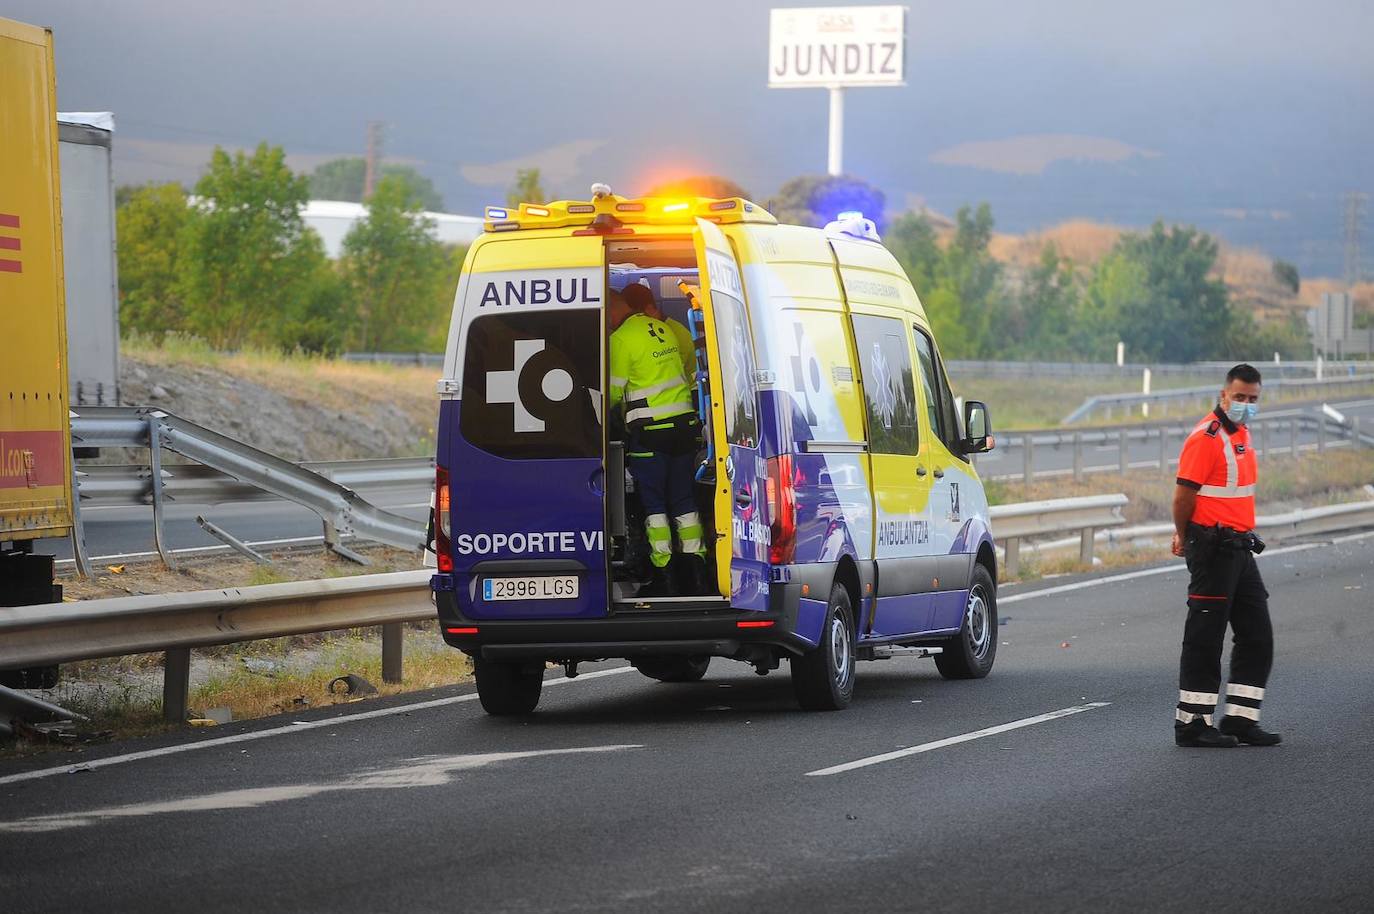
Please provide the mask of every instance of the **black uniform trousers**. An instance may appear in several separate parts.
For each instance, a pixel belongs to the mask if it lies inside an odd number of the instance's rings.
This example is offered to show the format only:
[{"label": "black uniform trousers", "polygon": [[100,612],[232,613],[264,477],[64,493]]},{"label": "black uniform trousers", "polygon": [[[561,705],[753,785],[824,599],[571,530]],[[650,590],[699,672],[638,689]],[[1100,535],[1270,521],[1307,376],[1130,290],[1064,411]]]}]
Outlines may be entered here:
[{"label": "black uniform trousers", "polygon": [[1219,695],[1221,653],[1228,623],[1233,631],[1233,647],[1225,713],[1258,721],[1265,686],[1273,663],[1273,634],[1268,608],[1268,594],[1251,551],[1227,543],[1207,544],[1193,532],[1205,529],[1190,527],[1185,553],[1190,576],[1187,605],[1188,609],[1180,662],[1180,699],[1175,720],[1181,725],[1199,717],[1211,723]]}]

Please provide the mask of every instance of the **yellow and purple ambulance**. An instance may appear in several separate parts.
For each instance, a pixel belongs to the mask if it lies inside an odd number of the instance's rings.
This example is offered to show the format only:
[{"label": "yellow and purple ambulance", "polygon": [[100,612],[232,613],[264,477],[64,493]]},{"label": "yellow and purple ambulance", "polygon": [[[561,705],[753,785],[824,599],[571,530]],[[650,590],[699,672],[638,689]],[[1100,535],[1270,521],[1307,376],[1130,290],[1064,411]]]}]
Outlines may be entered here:
[{"label": "yellow and purple ambulance", "polygon": [[[548,662],[562,664],[572,676],[581,662],[624,657],[649,678],[673,682],[699,681],[713,657],[744,661],[764,675],[787,661],[798,702],[807,709],[843,709],[853,696],[856,660],[930,654],[947,678],[983,678],[992,668],[997,646],[996,563],[986,498],[970,457],[992,448],[988,410],[980,401],[956,401],[922,304],[903,271],[861,213],[840,214],[825,229],[779,224],[766,210],[744,199],[627,199],[598,184],[590,200],[487,208],[485,231],[468,252],[458,285],[439,396],[433,588],[444,640],[473,657],[479,699],[493,715],[533,712]],[[608,408],[608,297],[631,282],[649,286],[662,313],[690,328],[698,361],[693,384],[702,432],[694,485],[716,587],[708,594],[640,596],[649,572],[633,479],[626,474],[624,424]]]}]

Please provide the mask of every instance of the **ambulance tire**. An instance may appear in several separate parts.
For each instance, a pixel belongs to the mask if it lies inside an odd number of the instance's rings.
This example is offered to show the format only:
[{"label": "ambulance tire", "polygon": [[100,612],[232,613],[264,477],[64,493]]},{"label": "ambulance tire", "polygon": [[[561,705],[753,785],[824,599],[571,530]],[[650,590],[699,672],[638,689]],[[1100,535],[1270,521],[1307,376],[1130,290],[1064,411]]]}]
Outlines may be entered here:
[{"label": "ambulance tire", "polygon": [[959,635],[943,644],[944,651],[934,657],[939,672],[946,679],[979,679],[988,675],[994,664],[998,638],[998,624],[996,606],[996,590],[989,573],[983,565],[975,564],[963,621]]},{"label": "ambulance tire", "polygon": [[511,716],[528,715],[534,711],[540,699],[543,679],[543,664],[535,664],[474,659],[474,674],[479,700],[484,710],[491,716]]},{"label": "ambulance tire", "polygon": [[842,710],[851,703],[854,687],[856,657],[854,615],[849,594],[843,585],[836,583],[832,587],[819,645],[808,653],[791,659],[791,679],[795,696],[802,709],[815,711]]},{"label": "ambulance tire", "polygon": [[711,660],[710,656],[654,656],[634,659],[632,663],[636,670],[647,677],[665,683],[691,683],[699,681],[705,676]]}]

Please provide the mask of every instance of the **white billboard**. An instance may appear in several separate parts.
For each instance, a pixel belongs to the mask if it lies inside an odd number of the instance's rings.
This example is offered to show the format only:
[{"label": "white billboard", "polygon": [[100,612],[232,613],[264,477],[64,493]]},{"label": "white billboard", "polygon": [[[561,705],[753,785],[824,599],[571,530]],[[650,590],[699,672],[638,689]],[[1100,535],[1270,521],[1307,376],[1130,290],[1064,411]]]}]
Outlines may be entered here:
[{"label": "white billboard", "polygon": [[906,8],[902,6],[837,7],[772,9],[770,15],[769,85],[774,88],[888,86],[904,86],[906,29]]}]

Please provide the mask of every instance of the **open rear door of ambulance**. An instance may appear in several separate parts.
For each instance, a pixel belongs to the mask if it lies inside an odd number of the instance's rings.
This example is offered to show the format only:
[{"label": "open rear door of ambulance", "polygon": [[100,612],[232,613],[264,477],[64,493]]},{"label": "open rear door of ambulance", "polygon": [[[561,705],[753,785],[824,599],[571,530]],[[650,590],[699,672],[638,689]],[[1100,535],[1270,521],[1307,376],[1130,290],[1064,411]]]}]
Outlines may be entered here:
[{"label": "open rear door of ambulance", "polygon": [[729,240],[718,226],[699,218],[693,235],[699,269],[710,387],[710,449],[714,482],[715,568],[721,591],[734,608],[759,611],[768,610],[769,524],[766,493],[767,467],[760,456],[755,361],[740,269]]},{"label": "open rear door of ambulance", "polygon": [[459,385],[441,400],[438,467],[448,476],[451,494],[451,551],[459,609],[472,620],[594,618],[608,615],[603,410],[605,259],[601,236],[489,240],[473,251],[459,285],[457,335],[448,356]]}]

